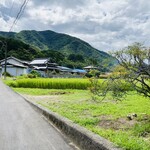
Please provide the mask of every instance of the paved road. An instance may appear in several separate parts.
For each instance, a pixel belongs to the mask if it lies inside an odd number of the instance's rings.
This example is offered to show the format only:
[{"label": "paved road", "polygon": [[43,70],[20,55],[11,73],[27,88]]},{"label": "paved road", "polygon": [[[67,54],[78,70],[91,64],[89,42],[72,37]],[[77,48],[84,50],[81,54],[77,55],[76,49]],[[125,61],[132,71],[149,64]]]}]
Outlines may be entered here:
[{"label": "paved road", "polygon": [[1,80],[0,81],[0,150],[73,150],[74,148],[69,145],[68,140],[63,136],[53,127],[44,119],[42,115],[41,115],[32,108],[23,98],[19,96],[10,89],[3,84]]}]

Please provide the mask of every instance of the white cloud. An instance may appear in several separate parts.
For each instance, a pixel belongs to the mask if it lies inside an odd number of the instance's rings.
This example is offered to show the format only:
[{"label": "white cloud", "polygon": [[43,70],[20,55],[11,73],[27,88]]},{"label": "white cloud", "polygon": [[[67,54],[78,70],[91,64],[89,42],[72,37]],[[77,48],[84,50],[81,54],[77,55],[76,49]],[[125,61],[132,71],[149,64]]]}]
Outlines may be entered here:
[{"label": "white cloud", "polygon": [[[150,1],[146,0],[90,0],[34,0],[30,0],[26,9],[26,10],[13,30],[18,31],[26,29],[44,30],[53,30],[57,32],[61,32],[66,33],[70,35],[76,36],[88,42],[93,46],[101,50],[106,50],[104,51],[119,49],[130,44],[134,42],[143,42],[147,45],[150,46],[149,38],[150,40],[150,32],[149,28],[150,24]],[[1,25],[0,30],[8,30],[10,25],[15,17],[23,0],[0,0],[0,23]],[[14,1],[14,5],[11,14],[9,14],[10,9]]]}]

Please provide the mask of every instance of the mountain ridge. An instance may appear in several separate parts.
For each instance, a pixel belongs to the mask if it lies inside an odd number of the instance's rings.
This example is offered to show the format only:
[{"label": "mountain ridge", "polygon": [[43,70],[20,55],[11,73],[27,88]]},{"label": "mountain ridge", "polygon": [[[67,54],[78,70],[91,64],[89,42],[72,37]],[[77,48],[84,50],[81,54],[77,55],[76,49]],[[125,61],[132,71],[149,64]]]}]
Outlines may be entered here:
[{"label": "mountain ridge", "polygon": [[85,58],[89,58],[94,60],[101,64],[108,62],[108,66],[112,66],[114,62],[114,58],[105,52],[99,50],[93,47],[88,43],[78,38],[62,33],[58,33],[54,31],[48,30],[43,31],[29,30],[24,30],[17,33],[15,32],[9,32],[11,33],[5,32],[1,32],[0,30],[0,36],[6,36],[10,38],[12,38],[23,41],[25,43],[33,46],[42,51],[47,50],[60,52],[66,56],[68,56],[72,54],[76,55],[77,54],[84,56]]}]

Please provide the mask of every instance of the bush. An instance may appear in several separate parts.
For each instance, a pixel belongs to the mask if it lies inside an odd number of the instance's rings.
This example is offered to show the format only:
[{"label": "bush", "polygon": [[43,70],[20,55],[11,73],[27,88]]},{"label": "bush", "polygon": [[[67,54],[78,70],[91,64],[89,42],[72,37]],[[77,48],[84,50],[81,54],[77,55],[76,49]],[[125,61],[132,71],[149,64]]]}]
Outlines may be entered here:
[{"label": "bush", "polygon": [[17,82],[12,80],[10,81],[11,80],[7,81],[7,79],[5,82],[8,86],[13,87],[18,87]]},{"label": "bush", "polygon": [[[29,78],[41,77],[41,75],[38,71],[34,70],[33,69],[30,73],[31,75],[29,75],[30,77]],[[32,75],[34,76],[30,76]]]},{"label": "bush", "polygon": [[[10,73],[6,72],[6,76],[9,77],[13,77]],[[3,75],[4,77],[5,73],[4,71],[2,75]]]},{"label": "bush", "polygon": [[100,75],[100,71],[96,70],[91,70],[84,75],[89,78],[93,77],[97,77],[97,79]]},{"label": "bush", "polygon": [[85,77],[90,78],[93,76],[91,74],[87,72],[85,75]]},{"label": "bush", "polygon": [[38,77],[34,74],[27,74],[27,78],[35,78]]}]

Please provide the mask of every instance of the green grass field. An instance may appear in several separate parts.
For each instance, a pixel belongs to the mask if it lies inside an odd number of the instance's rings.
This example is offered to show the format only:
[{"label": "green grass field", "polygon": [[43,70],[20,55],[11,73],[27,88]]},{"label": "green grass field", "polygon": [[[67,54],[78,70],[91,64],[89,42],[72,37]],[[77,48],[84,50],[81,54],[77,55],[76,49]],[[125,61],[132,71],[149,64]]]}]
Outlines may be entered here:
[{"label": "green grass field", "polygon": [[51,89],[87,89],[87,86],[88,88],[90,83],[88,79],[63,79],[65,78],[59,79],[55,78],[51,79],[45,78],[46,79],[40,78],[37,78],[33,79],[19,79],[12,81],[14,80],[8,80],[4,82],[9,86],[14,87],[32,88],[36,88]]},{"label": "green grass field", "polygon": [[[150,150],[150,100],[141,96],[137,95],[134,91],[130,92],[128,96],[122,101],[109,100],[111,98],[107,98],[103,101],[99,100],[95,101],[91,100],[91,96],[89,90],[65,89],[46,89],[24,88],[14,88],[14,90],[24,95],[40,104],[45,107],[63,116],[68,118],[74,122],[108,139],[123,148],[127,150]],[[128,120],[127,115],[137,113],[137,117],[134,116],[132,120]]]}]

